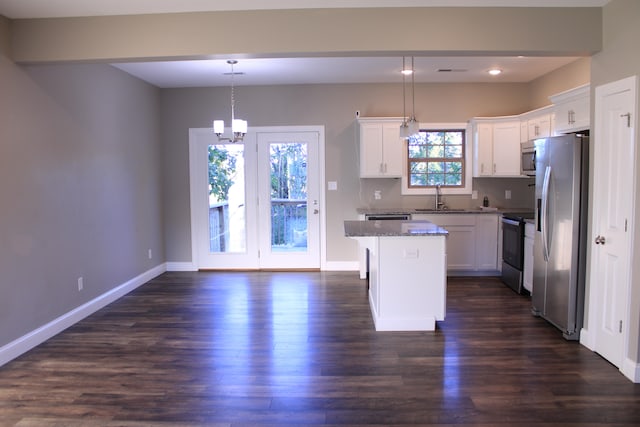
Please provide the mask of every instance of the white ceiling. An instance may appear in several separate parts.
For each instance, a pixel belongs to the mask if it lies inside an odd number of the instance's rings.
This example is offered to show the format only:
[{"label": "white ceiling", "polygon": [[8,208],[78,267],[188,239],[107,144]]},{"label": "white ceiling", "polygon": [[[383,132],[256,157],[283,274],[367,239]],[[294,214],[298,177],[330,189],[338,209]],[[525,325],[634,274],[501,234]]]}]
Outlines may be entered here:
[{"label": "white ceiling", "polygon": [[[359,7],[498,7],[502,6],[519,7],[601,7],[610,0],[322,0],[268,0],[232,0],[0,0],[0,14],[12,19],[140,14],[235,10]],[[235,69],[235,85],[309,84],[334,83],[371,83],[400,82],[401,57],[368,57],[312,58],[299,57],[295,58],[241,58]],[[527,82],[572,61],[577,58],[539,57],[516,58],[512,57],[415,57],[415,82]],[[230,84],[229,67],[225,59],[212,60],[166,61],[113,64],[119,68],[154,85],[164,88],[182,87],[224,86]],[[500,77],[491,77],[485,72],[492,67],[501,68],[504,72]],[[437,72],[441,69],[451,69],[451,72]]]},{"label": "white ceiling", "polygon": [[[238,86],[251,85],[308,84],[341,83],[398,83],[402,81],[402,57],[354,57],[314,58],[282,58],[240,59],[234,67],[234,84]],[[577,59],[564,57],[528,57],[524,58],[506,57],[416,57],[414,64],[416,82],[527,82]],[[135,76],[161,88],[225,86],[230,84],[230,67],[225,60],[196,60],[190,61],[149,62],[112,64]],[[497,67],[503,70],[503,74],[497,77],[490,76],[487,72],[491,67]],[[448,69],[453,71],[437,71],[442,69]]]}]

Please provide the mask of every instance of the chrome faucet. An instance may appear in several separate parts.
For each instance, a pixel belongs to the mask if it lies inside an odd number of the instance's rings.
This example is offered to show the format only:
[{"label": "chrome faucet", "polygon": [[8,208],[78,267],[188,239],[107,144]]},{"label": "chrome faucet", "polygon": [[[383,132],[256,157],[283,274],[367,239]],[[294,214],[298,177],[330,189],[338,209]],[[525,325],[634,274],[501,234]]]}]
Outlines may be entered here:
[{"label": "chrome faucet", "polygon": [[436,211],[441,209],[444,205],[444,202],[441,201],[441,186],[439,183],[437,186],[436,184],[435,201],[435,209]]}]

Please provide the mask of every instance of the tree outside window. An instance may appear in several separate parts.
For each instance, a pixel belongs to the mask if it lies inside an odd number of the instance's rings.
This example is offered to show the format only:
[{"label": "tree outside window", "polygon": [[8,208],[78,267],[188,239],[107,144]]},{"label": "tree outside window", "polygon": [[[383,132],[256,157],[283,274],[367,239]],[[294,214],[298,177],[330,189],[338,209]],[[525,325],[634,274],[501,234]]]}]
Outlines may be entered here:
[{"label": "tree outside window", "polygon": [[463,187],[464,183],[465,129],[456,129],[454,130],[423,130],[408,139],[408,163],[409,177],[408,184],[409,188],[431,188],[439,185],[443,187]]}]

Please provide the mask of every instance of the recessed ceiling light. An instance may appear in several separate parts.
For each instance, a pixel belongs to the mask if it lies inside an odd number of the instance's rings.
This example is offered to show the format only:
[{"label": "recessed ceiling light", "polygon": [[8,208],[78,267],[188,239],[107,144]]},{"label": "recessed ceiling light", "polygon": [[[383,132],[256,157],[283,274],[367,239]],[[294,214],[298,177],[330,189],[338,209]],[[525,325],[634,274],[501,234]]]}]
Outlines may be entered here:
[{"label": "recessed ceiling light", "polygon": [[502,73],[502,70],[500,69],[494,68],[489,70],[488,73],[493,76],[496,76]]}]

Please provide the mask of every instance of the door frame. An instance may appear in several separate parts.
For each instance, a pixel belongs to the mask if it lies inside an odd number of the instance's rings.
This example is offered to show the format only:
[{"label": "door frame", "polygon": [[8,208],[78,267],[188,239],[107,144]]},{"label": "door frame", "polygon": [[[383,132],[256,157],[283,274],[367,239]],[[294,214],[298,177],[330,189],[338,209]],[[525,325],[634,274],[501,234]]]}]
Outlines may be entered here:
[{"label": "door frame", "polygon": [[[594,110],[595,120],[595,135],[591,138],[593,145],[590,164],[593,165],[590,183],[590,224],[588,238],[588,253],[587,260],[590,265],[588,276],[588,292],[587,323],[581,332],[580,343],[594,352],[596,348],[598,322],[603,308],[599,296],[602,290],[598,283],[597,276],[599,265],[591,243],[598,234],[601,211],[598,204],[595,200],[596,192],[596,178],[605,171],[600,170],[597,160],[599,152],[605,149],[606,142],[603,133],[605,116],[601,108],[603,98],[611,94],[626,90],[631,90],[633,98],[632,105],[632,128],[633,148],[638,144],[637,134],[638,92],[637,75],[627,78],[598,86],[595,90]],[[631,212],[629,212],[629,239],[628,248],[630,260],[629,267],[624,283],[627,300],[626,309],[622,316],[624,333],[622,351],[621,373],[634,382],[640,382],[640,364],[629,359],[629,337],[632,318],[631,308],[633,284],[633,238],[635,234],[634,220],[636,216],[637,168],[637,160],[640,153],[637,149],[632,154],[634,159],[630,173],[631,179]]]},{"label": "door frame", "polygon": [[[326,243],[326,196],[325,173],[325,129],[323,125],[311,125],[307,126],[265,126],[248,128],[247,136],[252,134],[255,139],[259,133],[287,133],[314,132],[318,133],[319,191],[319,236],[320,270],[325,270],[327,262]],[[196,271],[200,268],[199,263],[197,239],[197,212],[194,208],[200,196],[191,184],[196,178],[195,174],[198,169],[197,165],[199,161],[196,148],[197,140],[201,138],[210,138],[213,145],[218,141],[212,128],[189,128],[189,161],[190,223],[191,251],[191,263]]]}]

